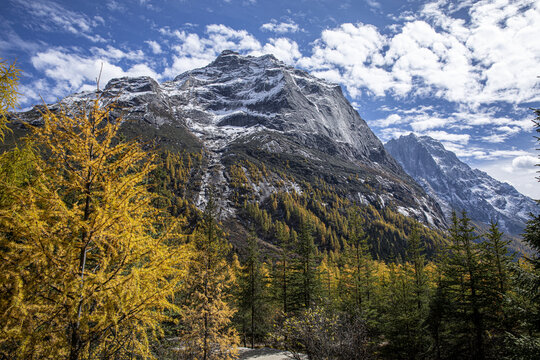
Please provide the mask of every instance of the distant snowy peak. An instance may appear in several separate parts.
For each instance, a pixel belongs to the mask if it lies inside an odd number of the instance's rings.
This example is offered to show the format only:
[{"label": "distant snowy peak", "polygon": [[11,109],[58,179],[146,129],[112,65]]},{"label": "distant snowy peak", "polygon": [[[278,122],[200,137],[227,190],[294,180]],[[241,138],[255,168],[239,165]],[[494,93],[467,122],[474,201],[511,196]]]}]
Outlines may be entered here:
[{"label": "distant snowy peak", "polygon": [[418,137],[413,134],[389,141],[385,146],[390,154],[403,166],[404,170],[416,180],[431,195],[436,198],[447,215],[453,210],[459,211],[466,210],[472,219],[487,224],[492,220],[498,221],[503,229],[510,234],[518,235],[522,232],[530,212],[537,213],[539,209],[537,205],[533,200],[522,194],[509,184],[499,181],[491,177],[485,172],[472,168],[458,159],[454,153],[445,149],[440,142],[427,136]]}]

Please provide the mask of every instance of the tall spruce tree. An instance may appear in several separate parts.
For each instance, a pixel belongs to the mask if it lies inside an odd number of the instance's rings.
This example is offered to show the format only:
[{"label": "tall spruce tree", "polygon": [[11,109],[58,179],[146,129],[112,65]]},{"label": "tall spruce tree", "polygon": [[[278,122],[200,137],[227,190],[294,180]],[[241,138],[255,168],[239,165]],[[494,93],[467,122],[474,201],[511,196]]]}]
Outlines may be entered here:
[{"label": "tall spruce tree", "polygon": [[425,268],[425,249],[422,244],[419,231],[419,224],[415,222],[411,227],[411,231],[407,240],[407,260],[412,266],[412,276],[414,284],[414,293],[417,309],[421,310],[425,308],[429,295],[428,279]]},{"label": "tall spruce tree", "polygon": [[419,228],[420,224],[414,222],[411,228],[411,231],[407,240],[407,258],[408,262],[404,269],[410,282],[412,282],[413,300],[413,306],[407,311],[411,320],[412,334],[408,351],[409,358],[413,358],[417,359],[426,357],[430,344],[427,326],[428,307],[430,296],[430,292],[425,265],[425,251],[420,236]]},{"label": "tall spruce tree", "polygon": [[293,269],[293,278],[291,283],[292,309],[293,311],[310,308],[315,303],[318,287],[317,264],[316,257],[317,255],[313,237],[313,229],[309,220],[305,219],[301,223],[299,232],[296,243],[296,259],[292,265]]},{"label": "tall spruce tree", "polygon": [[[523,240],[535,251],[535,254],[529,257],[529,261],[532,265],[534,269],[533,277],[536,279],[531,282],[532,291],[531,294],[531,299],[534,303],[536,308],[535,315],[532,320],[532,324],[537,332],[540,332],[540,213],[538,214],[530,214],[530,219],[527,223],[523,236]],[[540,109],[533,109],[536,116],[533,122],[535,126],[535,130],[536,134],[535,138],[538,146],[540,146]],[[536,178],[540,183],[540,176]],[[540,199],[536,202],[540,204]],[[540,164],[536,164],[536,166],[540,166]]]},{"label": "tall spruce tree", "polygon": [[389,358],[408,359],[418,359],[427,358],[430,342],[427,324],[429,294],[428,279],[425,270],[425,262],[418,228],[418,224],[414,223],[407,241],[407,262],[403,264],[390,264],[390,277],[386,283],[384,306],[382,310],[382,322],[381,326],[384,335],[388,342],[383,351]]},{"label": "tall spruce tree", "polygon": [[322,302],[328,310],[335,310],[338,308],[339,300],[339,286],[340,272],[338,267],[331,254],[325,253],[322,258],[318,268],[320,291]]},{"label": "tall spruce tree", "polygon": [[268,308],[267,279],[265,278],[260,256],[258,241],[253,233],[248,236],[248,255],[241,269],[239,278],[237,279],[240,291],[239,294],[239,315],[244,339],[249,337],[251,347],[254,348],[256,341],[263,341],[269,328],[270,319]]},{"label": "tall spruce tree", "polygon": [[[517,315],[517,322],[522,331],[515,333],[507,333],[506,347],[509,353],[508,359],[537,359],[540,352],[540,233],[540,214],[531,214],[523,234],[523,240],[533,249],[534,253],[526,257],[518,266],[514,266],[513,282],[514,286],[509,297],[511,305],[510,310]],[[540,109],[533,109],[535,116],[533,120],[536,135],[532,136],[536,139],[537,146],[540,145]],[[535,178],[540,182],[540,177]],[[540,203],[538,199],[536,203]]]},{"label": "tall spruce tree", "polygon": [[486,271],[482,256],[481,246],[475,242],[478,238],[466,212],[462,212],[462,216],[458,219],[454,211],[452,217],[452,225],[450,231],[452,243],[449,250],[448,259],[444,266],[444,277],[451,306],[447,319],[451,321],[450,333],[451,337],[450,341],[451,347],[448,351],[455,356],[481,360],[486,358],[484,312],[488,291],[485,280]]},{"label": "tall spruce tree", "polygon": [[368,311],[372,308],[371,303],[374,284],[373,267],[371,254],[367,238],[363,230],[363,220],[358,210],[355,206],[351,211],[349,217],[349,239],[346,247],[343,252],[343,256],[345,260],[344,269],[342,273],[343,281],[346,291],[343,295],[343,304],[346,311],[358,313]]},{"label": "tall spruce tree", "polygon": [[385,283],[385,300],[381,310],[380,328],[381,328],[387,343],[382,350],[389,358],[404,359],[414,359],[417,352],[414,338],[417,325],[415,317],[411,312],[416,310],[416,305],[414,295],[414,284],[409,277],[405,268],[406,265],[391,263],[388,279]]},{"label": "tall spruce tree", "polygon": [[511,281],[514,256],[510,252],[508,248],[510,240],[503,239],[503,235],[499,230],[497,222],[491,222],[489,230],[483,237],[483,247],[485,267],[485,275],[486,299],[485,324],[490,333],[488,340],[489,350],[491,357],[505,353],[506,347],[504,340],[507,332],[512,334],[517,329],[516,324],[517,319],[509,314],[508,307],[508,298],[512,285]]},{"label": "tall spruce tree", "polygon": [[281,310],[282,314],[287,314],[290,309],[290,305],[292,268],[292,264],[294,263],[292,246],[293,242],[292,235],[287,225],[281,222],[277,222],[276,229],[276,237],[279,243],[280,256],[276,264],[275,264],[272,278],[273,280],[275,298]]}]

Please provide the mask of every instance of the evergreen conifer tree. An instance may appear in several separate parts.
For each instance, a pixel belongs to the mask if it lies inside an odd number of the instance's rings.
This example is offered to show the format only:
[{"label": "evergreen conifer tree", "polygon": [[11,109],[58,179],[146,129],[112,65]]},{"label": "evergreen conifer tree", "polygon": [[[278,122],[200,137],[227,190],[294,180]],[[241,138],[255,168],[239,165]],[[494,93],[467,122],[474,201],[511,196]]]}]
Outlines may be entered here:
[{"label": "evergreen conifer tree", "polygon": [[343,302],[345,310],[349,312],[364,312],[372,310],[371,302],[373,293],[374,283],[374,277],[373,260],[371,256],[369,245],[363,229],[363,221],[356,206],[350,213],[349,226],[349,235],[348,246],[343,250],[344,264],[344,271],[342,272],[343,282],[348,291],[344,294]]},{"label": "evergreen conifer tree", "polygon": [[260,259],[260,254],[257,240],[253,233],[248,238],[248,255],[241,269],[240,275],[238,279],[238,283],[240,290],[239,309],[242,326],[243,338],[249,338],[251,347],[255,348],[255,342],[263,340],[268,330],[270,317],[268,309],[267,280],[264,275],[264,271]]},{"label": "evergreen conifer tree", "polygon": [[[524,261],[520,261],[519,266],[513,266],[513,286],[509,296],[510,302],[510,310],[515,317],[517,323],[522,330],[518,333],[507,333],[506,349],[509,353],[508,359],[518,359],[531,360],[537,358],[540,351],[540,257],[540,214],[530,214],[530,218],[523,233],[523,239],[532,249],[534,253],[526,257]],[[540,109],[533,109],[536,116],[533,120],[536,134],[534,137],[538,146],[540,142]],[[540,182],[540,176],[536,178]]]},{"label": "evergreen conifer tree", "polygon": [[289,284],[291,303],[288,310],[293,311],[310,308],[315,303],[318,286],[318,278],[317,274],[316,249],[314,242],[312,231],[312,226],[308,220],[303,220],[300,225],[300,231],[297,237],[295,253],[294,252],[291,266],[292,278]]},{"label": "evergreen conifer tree", "polygon": [[449,314],[451,341],[451,347],[448,351],[456,356],[466,354],[472,359],[486,359],[484,312],[489,291],[486,287],[485,277],[486,273],[485,263],[482,258],[481,246],[475,242],[478,238],[467,214],[463,212],[462,217],[458,219],[454,211],[452,215],[452,225],[450,231],[452,243],[449,250],[448,259],[444,266],[444,281],[446,281],[447,292],[451,306]]},{"label": "evergreen conifer tree", "polygon": [[490,302],[491,308],[489,312],[494,327],[510,329],[511,324],[506,323],[506,318],[504,312],[504,299],[511,287],[511,277],[510,270],[514,257],[510,252],[508,248],[510,240],[503,239],[503,233],[500,233],[497,222],[491,222],[488,232],[484,235],[484,239],[483,243],[485,256],[484,257],[487,267],[487,279],[491,293],[492,298]]}]

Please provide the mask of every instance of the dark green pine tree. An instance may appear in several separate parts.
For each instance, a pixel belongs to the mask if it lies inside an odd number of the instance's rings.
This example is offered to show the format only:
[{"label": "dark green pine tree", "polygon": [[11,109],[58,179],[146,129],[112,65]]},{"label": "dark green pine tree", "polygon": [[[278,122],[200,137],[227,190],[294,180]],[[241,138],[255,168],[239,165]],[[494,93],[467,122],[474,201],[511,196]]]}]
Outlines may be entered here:
[{"label": "dark green pine tree", "polygon": [[443,358],[443,350],[447,348],[446,343],[447,337],[446,335],[447,323],[444,319],[445,315],[451,313],[447,310],[449,307],[449,300],[447,282],[443,280],[443,265],[446,264],[447,259],[446,254],[440,251],[438,255],[437,261],[436,286],[433,294],[430,299],[426,323],[431,339],[431,346],[428,353],[431,354],[431,358],[439,360]]},{"label": "dark green pine tree", "polygon": [[361,312],[368,317],[374,317],[373,310],[374,308],[371,303],[373,297],[374,287],[374,270],[372,264],[372,258],[367,238],[363,230],[363,220],[358,209],[354,207],[350,214],[348,227],[349,233],[348,245],[344,250],[343,257],[351,273],[347,280],[349,280],[350,284],[346,284],[346,288],[349,289],[349,294],[344,294],[343,301],[344,310],[348,312]]},{"label": "dark green pine tree", "polygon": [[[532,323],[536,332],[540,334],[540,214],[537,215],[531,214],[523,235],[523,239],[536,253],[529,259],[534,268],[533,278],[536,278],[532,282],[532,288],[537,290],[532,295],[531,299],[535,305],[536,310],[535,315],[532,319]],[[536,117],[533,121],[535,125],[535,132],[540,135],[540,109],[534,109]],[[537,142],[537,145],[540,146],[540,136],[534,136]],[[540,182],[540,176],[536,178]],[[540,204],[540,199],[536,201]],[[538,167],[540,164],[536,164]]]},{"label": "dark green pine tree", "polygon": [[251,233],[248,239],[248,252],[246,260],[241,268],[241,272],[238,280],[239,290],[239,316],[241,320],[243,336],[244,339],[248,338],[253,349],[257,341],[263,341],[269,329],[268,307],[268,293],[266,295],[267,281],[262,270],[262,265],[260,259],[260,253],[257,238]]},{"label": "dark green pine tree", "polygon": [[489,291],[486,287],[485,276],[486,272],[485,263],[482,258],[481,246],[475,241],[479,238],[475,233],[475,229],[464,211],[460,220],[453,211],[450,233],[452,242],[448,254],[448,259],[445,263],[443,279],[449,298],[450,307],[446,319],[451,322],[449,326],[450,333],[449,347],[446,351],[456,358],[475,359],[482,360],[486,358],[484,313]]},{"label": "dark green pine tree", "polygon": [[278,261],[274,265],[272,273],[272,281],[274,300],[278,305],[278,307],[281,311],[282,315],[286,315],[290,309],[291,282],[293,265],[294,264],[292,244],[293,246],[293,241],[291,233],[284,223],[278,222],[275,229],[277,241],[279,245],[280,253]]},{"label": "dark green pine tree", "polygon": [[512,332],[513,325],[514,321],[507,316],[505,306],[505,299],[511,286],[511,268],[514,257],[509,251],[508,247],[510,240],[503,239],[503,233],[500,233],[497,222],[491,222],[489,230],[484,236],[483,246],[484,258],[486,265],[486,279],[489,299],[488,306],[486,313],[486,326],[490,328],[490,337],[491,349],[500,353],[503,348],[502,339],[506,331]]},{"label": "dark green pine tree", "polygon": [[[532,264],[537,272],[540,272],[540,214],[530,214],[530,218],[528,222],[523,235],[523,240],[536,252],[529,260]],[[540,109],[534,109],[536,117],[533,122],[535,126],[535,131],[539,136],[533,136],[536,140],[538,146],[540,146],[540,113]],[[536,178],[540,183],[540,175]],[[537,284],[537,287],[540,288],[540,284]],[[540,204],[540,199],[536,202]],[[536,164],[536,166],[540,166],[540,164]],[[540,148],[536,149],[540,151]],[[540,327],[540,321],[539,324]]]},{"label": "dark green pine tree", "polygon": [[531,214],[531,218],[528,222],[523,235],[523,239],[535,252],[535,254],[530,256],[528,259],[532,266],[532,271],[528,274],[524,274],[524,278],[528,278],[528,280],[524,281],[522,290],[528,289],[530,299],[534,308],[533,312],[528,319],[534,332],[540,333],[540,214],[535,216]]},{"label": "dark green pine tree", "polygon": [[[531,214],[523,234],[523,239],[532,249],[534,253],[526,257],[524,266],[514,266],[515,273],[514,278],[514,285],[510,296],[511,310],[513,313],[517,313],[521,330],[519,333],[509,333],[507,337],[506,346],[509,353],[508,359],[521,359],[526,360],[538,359],[538,354],[540,354],[540,214]],[[536,117],[533,121],[535,128],[537,146],[540,146],[540,114],[540,109],[533,109]],[[540,182],[540,176],[536,178]]]},{"label": "dark green pine tree", "polygon": [[407,260],[412,264],[412,276],[414,284],[414,294],[417,310],[425,309],[429,295],[428,279],[425,270],[425,249],[422,244],[419,231],[419,224],[415,222],[412,226],[410,235],[409,235],[407,243]]},{"label": "dark green pine tree", "polygon": [[485,256],[490,268],[490,274],[495,285],[497,294],[498,301],[501,302],[504,295],[509,290],[509,266],[512,262],[514,257],[509,254],[509,248],[510,240],[506,239],[503,239],[503,233],[499,232],[498,222],[491,222],[489,230],[484,236],[484,241],[483,241]]},{"label": "dark green pine tree", "polygon": [[425,268],[425,260],[417,224],[415,223],[412,228],[407,243],[407,263],[403,264],[397,268],[392,265],[386,292],[387,297],[386,306],[383,317],[383,326],[385,338],[388,339],[388,345],[384,348],[389,358],[402,359],[421,359],[426,358],[430,347],[430,338],[427,325],[427,321],[429,298],[429,290]]},{"label": "dark green pine tree", "polygon": [[412,284],[414,304],[408,313],[412,320],[413,334],[408,352],[410,358],[424,358],[428,351],[430,346],[430,338],[427,325],[427,319],[429,307],[430,291],[425,267],[426,263],[425,256],[425,250],[420,237],[419,224],[415,222],[412,226],[411,231],[407,243],[407,259],[411,266],[407,268],[409,278]]},{"label": "dark green pine tree", "polygon": [[313,229],[310,221],[304,219],[300,225],[300,229],[297,240],[296,253],[296,259],[292,265],[294,273],[293,274],[294,278],[291,283],[292,289],[291,288],[292,304],[293,310],[307,309],[313,306],[315,301],[318,288],[317,263],[316,259],[317,253],[313,237]]},{"label": "dark green pine tree", "polygon": [[415,358],[409,356],[415,346],[412,342],[415,325],[412,317],[410,311],[415,309],[414,293],[413,282],[407,277],[407,273],[403,268],[404,265],[397,265],[391,262],[389,276],[384,288],[385,300],[382,305],[381,317],[379,320],[379,326],[388,344],[382,348],[383,353],[389,358],[396,359],[404,359]]}]

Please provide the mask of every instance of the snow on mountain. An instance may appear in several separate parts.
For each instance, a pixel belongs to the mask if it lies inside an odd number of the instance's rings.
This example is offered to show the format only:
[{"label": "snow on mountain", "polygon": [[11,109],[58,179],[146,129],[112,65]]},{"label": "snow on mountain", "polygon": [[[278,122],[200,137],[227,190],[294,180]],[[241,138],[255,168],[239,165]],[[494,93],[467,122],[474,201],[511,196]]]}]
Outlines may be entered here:
[{"label": "snow on mountain", "polygon": [[390,140],[385,146],[392,156],[402,165],[406,172],[416,180],[431,195],[438,200],[447,217],[453,209],[457,211],[466,210],[471,219],[486,224],[493,220],[498,222],[503,230],[513,235],[519,235],[523,230],[530,213],[538,213],[539,209],[535,201],[520,193],[509,184],[495,180],[486,173],[477,169],[472,169],[466,164],[458,159],[454,153],[445,149],[441,143],[434,139],[427,136],[418,137],[412,133],[407,136],[402,136],[398,139]]},{"label": "snow on mountain", "polygon": [[[309,181],[322,178],[348,191],[351,200],[383,207],[388,206],[433,226],[444,228],[446,222],[439,206],[409,177],[392,157],[343,95],[340,86],[314,77],[303,71],[286,65],[271,55],[257,57],[243,56],[231,51],[225,51],[209,65],[180,74],[172,80],[160,84],[148,77],[112,79],[102,91],[104,96],[116,99],[125,119],[132,124],[139,124],[168,132],[167,142],[181,142],[176,134],[182,132],[182,138],[193,137],[205,150],[208,164],[196,204],[203,207],[208,184],[221,190],[225,199],[228,193],[227,167],[235,159],[246,157],[274,166],[271,162],[282,155],[301,164],[306,164],[306,169],[290,169]],[[67,96],[61,102],[67,109],[95,95],[95,91]],[[39,114],[34,110],[20,115],[24,119],[37,121]],[[234,214],[230,202],[222,204],[227,213]],[[351,176],[357,179],[355,185],[349,180]],[[261,198],[269,192],[261,192]]]}]

